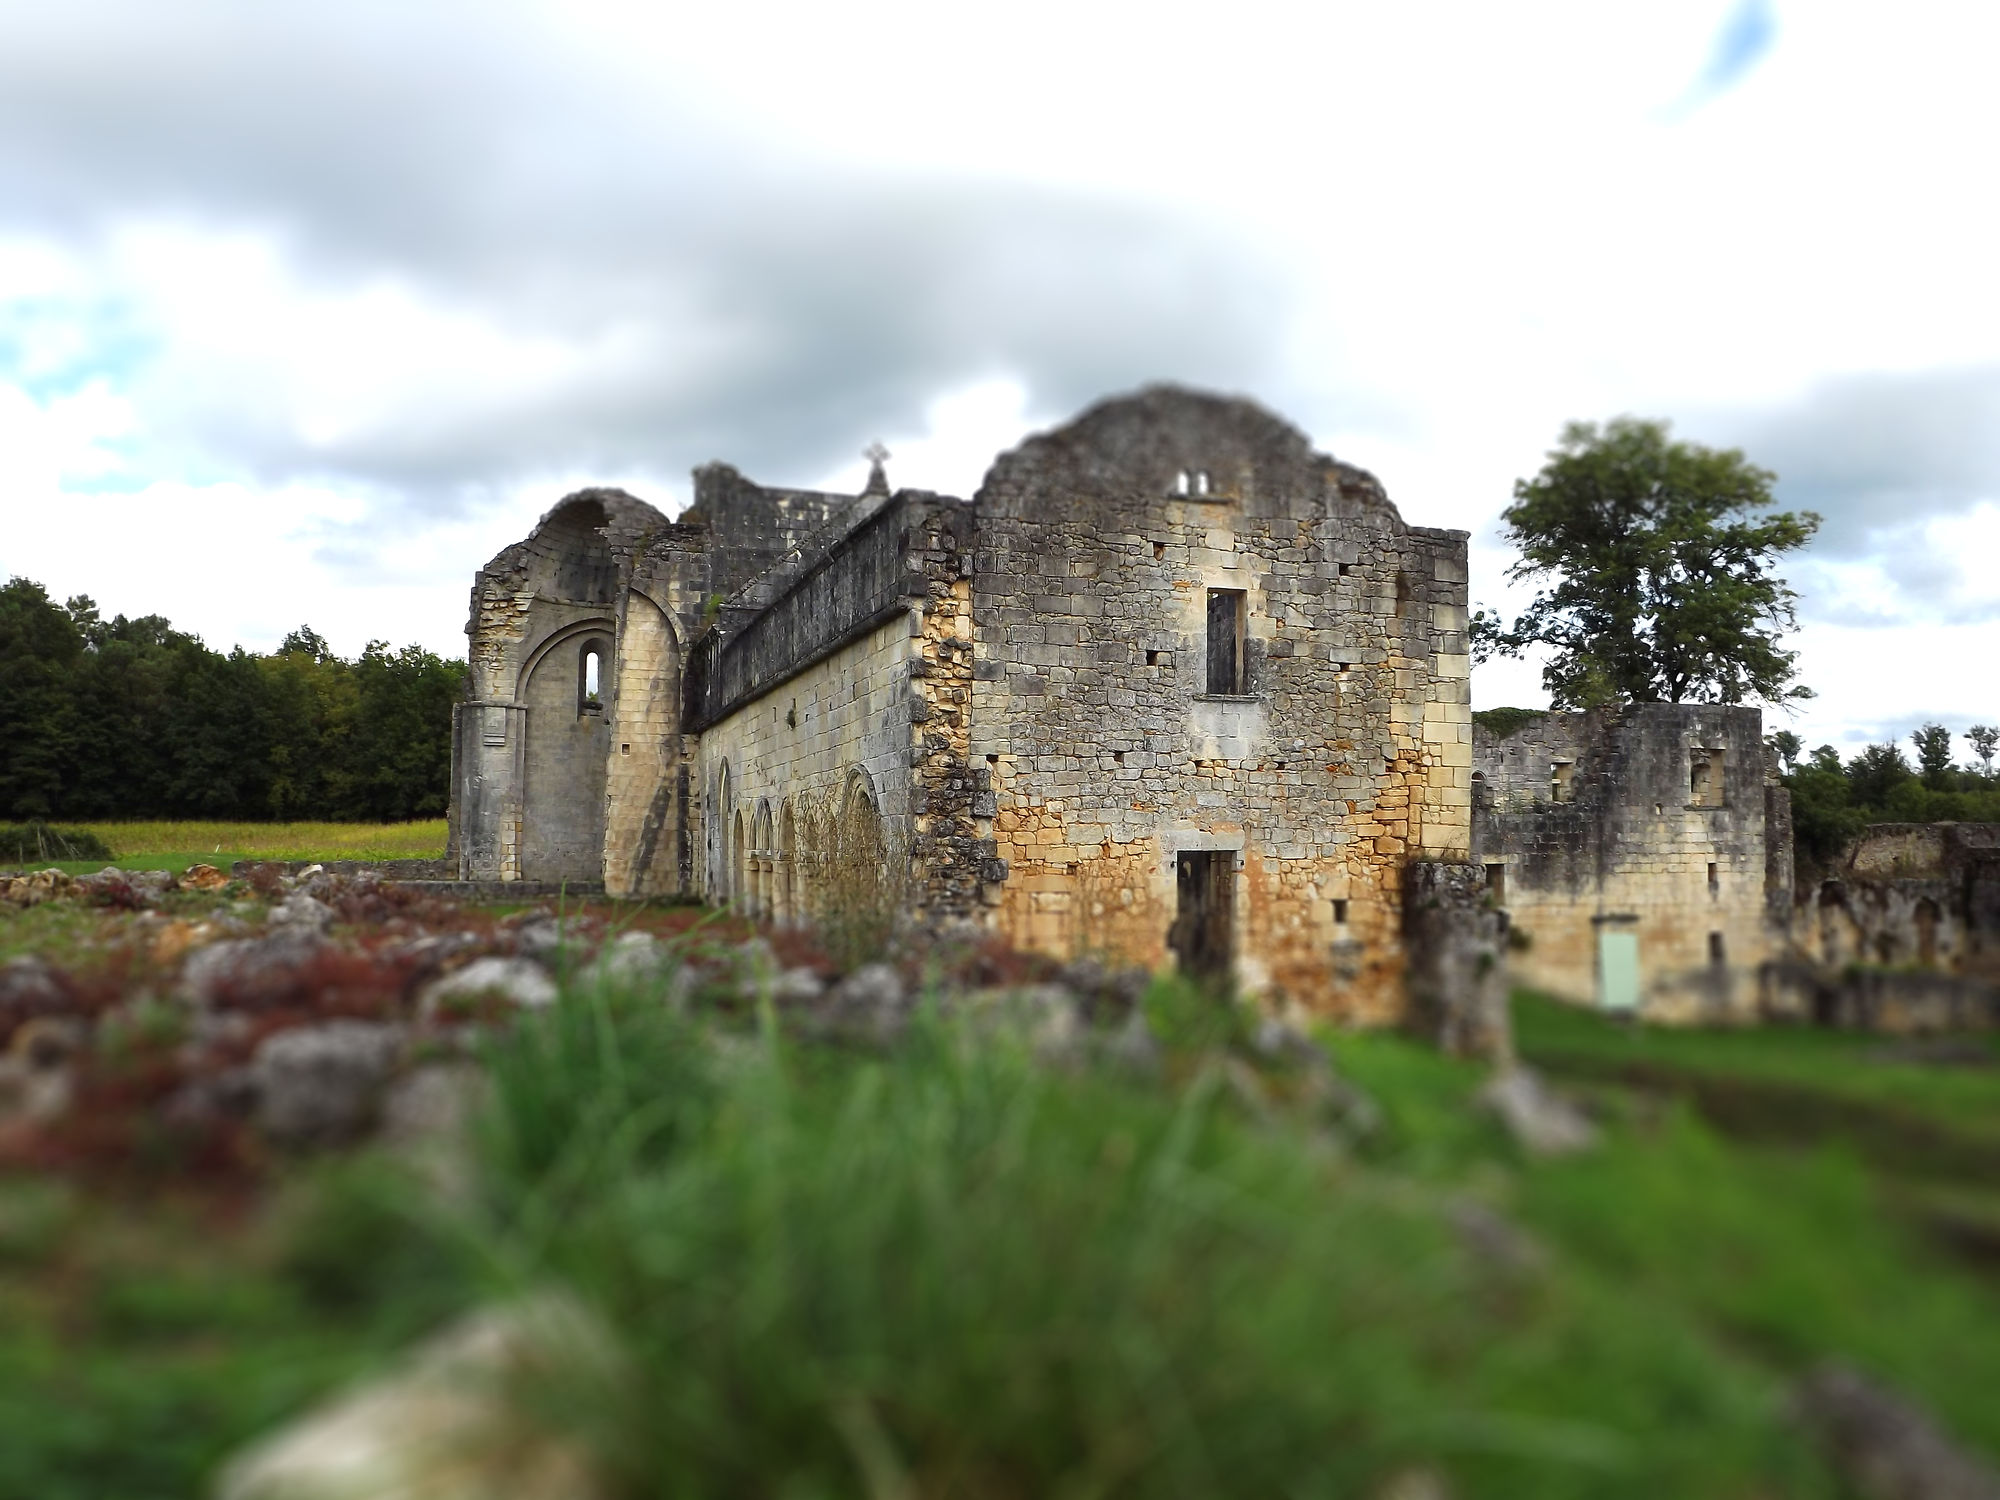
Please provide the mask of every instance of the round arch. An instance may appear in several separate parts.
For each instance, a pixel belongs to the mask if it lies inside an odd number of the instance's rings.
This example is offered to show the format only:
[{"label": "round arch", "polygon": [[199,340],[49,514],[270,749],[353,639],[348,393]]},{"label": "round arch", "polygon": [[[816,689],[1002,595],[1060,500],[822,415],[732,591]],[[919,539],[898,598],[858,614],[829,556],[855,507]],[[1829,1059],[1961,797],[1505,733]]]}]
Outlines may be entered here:
[{"label": "round arch", "polygon": [[[515,684],[514,702],[524,702],[532,678],[545,659],[560,647],[570,643],[582,644],[590,635],[603,636],[608,653],[615,638],[616,622],[608,617],[598,617],[575,622],[553,631],[531,650],[524,660]],[[607,653],[605,669],[609,671],[610,661]]]}]

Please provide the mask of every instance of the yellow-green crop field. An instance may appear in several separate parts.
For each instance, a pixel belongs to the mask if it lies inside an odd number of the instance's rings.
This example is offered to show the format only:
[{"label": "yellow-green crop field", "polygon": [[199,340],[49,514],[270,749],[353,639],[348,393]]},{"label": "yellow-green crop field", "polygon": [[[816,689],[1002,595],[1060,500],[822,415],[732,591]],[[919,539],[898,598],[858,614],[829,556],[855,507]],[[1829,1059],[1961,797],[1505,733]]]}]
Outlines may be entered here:
[{"label": "yellow-green crop field", "polygon": [[[302,860],[368,860],[441,857],[445,847],[448,827],[444,818],[394,824],[315,822],[279,823],[187,822],[112,822],[71,825],[94,833],[112,849],[114,862],[126,867],[178,869],[203,861],[226,869],[230,862],[241,859]],[[85,862],[83,867],[95,868],[99,862]]]}]

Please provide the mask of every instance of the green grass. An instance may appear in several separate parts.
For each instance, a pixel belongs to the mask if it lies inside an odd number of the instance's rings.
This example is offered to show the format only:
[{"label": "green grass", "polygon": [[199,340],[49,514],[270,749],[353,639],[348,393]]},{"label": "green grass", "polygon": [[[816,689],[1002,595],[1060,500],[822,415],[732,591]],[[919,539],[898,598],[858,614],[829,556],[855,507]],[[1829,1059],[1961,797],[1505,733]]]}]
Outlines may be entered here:
[{"label": "green grass", "polygon": [[[113,850],[113,862],[126,869],[164,869],[179,874],[192,865],[204,862],[225,870],[236,860],[371,860],[436,858],[442,855],[448,834],[445,819],[434,819],[399,824],[174,822],[92,823],[75,825],[101,838]],[[94,872],[105,861],[29,862],[39,868],[58,867],[74,874]]]},{"label": "green grass", "polygon": [[1617,1281],[1582,1270],[1523,1281],[1470,1251],[1453,1228],[1454,1195],[1353,1157],[1299,1122],[1277,1127],[1245,1115],[1221,1067],[1195,1064],[1175,1089],[1039,1068],[1018,1051],[937,1028],[885,1060],[797,1051],[767,1036],[716,1070],[681,1021],[604,1001],[564,1008],[523,1028],[501,1061],[492,1200],[524,1281],[555,1279],[581,1291],[621,1334],[634,1371],[622,1396],[571,1415],[635,1494],[856,1493],[872,1467],[912,1494],[1360,1495],[1415,1463],[1445,1470],[1463,1495],[1719,1494],[1772,1487],[1821,1494],[1816,1463],[1778,1416],[1783,1386],[1772,1372],[1690,1327],[1668,1301],[1632,1302]]},{"label": "green grass", "polygon": [[1887,1171],[1925,1179],[2000,1182],[2000,1036],[1974,1035],[1949,1039],[1952,1049],[1992,1059],[1985,1067],[1914,1061],[1910,1041],[1865,1034],[1799,1027],[1712,1029],[1648,1027],[1612,1023],[1595,1013],[1530,996],[1520,996],[1515,1008],[1520,1049],[1541,1067],[1582,1084],[1604,1084],[1687,1099],[1720,1127],[1743,1139],[1808,1145],[1838,1142]]},{"label": "green grass", "polygon": [[206,1480],[223,1458],[305,1404],[371,1369],[462,1305],[473,1284],[451,1242],[415,1229],[401,1207],[409,1190],[366,1161],[312,1174],[248,1221],[213,1202],[166,1198],[120,1201],[39,1178],[0,1177],[0,1409],[0,1494],[50,1500],[181,1500],[206,1492]]},{"label": "green grass", "polygon": [[[1439,1470],[1457,1496],[1834,1496],[1840,1492],[1785,1410],[1791,1381],[1827,1357],[1853,1361],[1928,1405],[1960,1440],[2000,1456],[2000,1276],[1942,1242],[1868,1136],[1799,1139],[1710,1117],[1712,1080],[1859,1108],[1864,1127],[1903,1109],[1976,1143],[1993,1121],[1980,1073],[1929,1102],[1917,1079],[1882,1087],[1872,1041],[1799,1032],[1657,1033],[1524,1003],[1523,1051],[1586,1088],[1607,1126],[1599,1149],[1557,1162],[1526,1159],[1472,1103],[1482,1070],[1391,1034],[1329,1036],[1340,1071],[1374,1095],[1382,1120],[1362,1137],[1330,1128],[1271,1074],[1246,1094],[1240,1028],[1179,987],[1156,985],[1147,1008],[1171,1046],[1158,1078],[1039,1065],[1019,1047],[928,1020],[892,1055],[793,1043],[767,1020],[675,1015],[650,995],[578,990],[490,1045],[496,1100],[479,1133],[473,1199],[452,1212],[368,1159],[304,1175],[274,1207],[219,1223],[159,1198],[124,1203],[35,1180],[0,1183],[0,1385],[26,1398],[0,1404],[0,1494],[196,1494],[218,1455],[463,1306],[525,1288],[565,1285],[600,1312],[624,1353],[622,1376],[523,1392],[531,1410],[592,1446],[624,1495],[1369,1495],[1411,1465]],[[1922,1189],[1983,1199],[1948,1149]],[[1468,1215],[1515,1229],[1520,1254],[1498,1253],[1465,1227]]]}]

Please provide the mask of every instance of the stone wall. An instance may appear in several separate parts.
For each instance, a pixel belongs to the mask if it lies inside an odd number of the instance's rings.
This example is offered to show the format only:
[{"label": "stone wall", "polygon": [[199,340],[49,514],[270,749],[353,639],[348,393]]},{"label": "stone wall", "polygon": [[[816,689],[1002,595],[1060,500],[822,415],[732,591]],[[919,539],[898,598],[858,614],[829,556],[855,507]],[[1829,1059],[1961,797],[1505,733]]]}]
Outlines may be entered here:
[{"label": "stone wall", "polygon": [[1964,976],[2000,985],[2000,824],[1876,824],[1848,846],[1801,910],[1800,941],[1806,953],[1831,969],[1857,965]]},{"label": "stone wall", "polygon": [[913,632],[911,610],[900,611],[706,728],[699,739],[695,768],[707,825],[698,864],[702,893],[781,920],[806,919],[817,902],[829,827],[848,814],[855,795],[866,795],[880,815],[888,849],[906,851],[911,832],[912,663],[921,658],[921,637]]},{"label": "stone wall", "polygon": [[[644,549],[669,524],[659,512],[619,490],[585,490],[566,498],[547,514],[528,538],[498,554],[475,578],[469,615],[468,696],[455,713],[451,842],[461,878],[492,880],[601,879],[611,665],[624,583]],[[579,677],[581,653],[593,644],[600,654],[603,676],[596,705],[583,703]]]},{"label": "stone wall", "polygon": [[[1360,1021],[1402,1015],[1404,865],[1465,858],[1472,840],[1465,533],[1408,527],[1372,476],[1313,451],[1303,435],[1251,404],[1162,387],[1100,406],[998,458],[974,502],[889,489],[879,467],[858,497],[759,487],[723,464],[696,471],[696,503],[676,522],[613,490],[574,495],[479,575],[471,626],[474,690],[459,712],[453,846],[463,878],[508,880],[597,868],[615,894],[700,893],[786,918],[805,914],[832,857],[805,847],[838,824],[840,859],[865,847],[906,915],[935,924],[973,924],[1058,956],[1092,953],[1156,967],[1186,956],[1272,1001]],[[598,702],[578,698],[576,667],[586,649],[603,649],[608,671]]]},{"label": "stone wall", "polygon": [[[1246,990],[1355,1019],[1383,1019],[1401,1010],[1400,868],[1411,851],[1466,852],[1471,754],[1464,640],[1465,536],[1407,528],[1372,476],[1314,453],[1300,434],[1249,404],[1161,389],[1106,404],[998,459],[975,500],[970,762],[992,779],[993,836],[1008,873],[997,900],[996,925],[1013,942],[1062,955],[1097,951],[1154,968],[1168,962],[1181,853],[1217,850],[1236,864],[1231,937],[1237,980]],[[1208,691],[1209,591],[1242,595],[1241,679],[1233,693]]]},{"label": "stone wall", "polygon": [[1758,1006],[1758,969],[1784,950],[1791,858],[1788,809],[1782,787],[1768,785],[1760,713],[1752,708],[1681,704],[1535,716],[1503,737],[1475,727],[1474,855],[1518,934],[1511,965],[1517,982],[1581,1003],[1601,1001],[1600,965],[1606,931],[1636,935],[1642,1011],[1665,1020],[1742,1016]]},{"label": "stone wall", "polygon": [[[476,577],[469,621],[469,694],[455,715],[451,846],[461,878],[483,880],[599,879],[618,894],[665,894],[688,889],[693,881],[688,784],[692,752],[680,725],[684,644],[856,503],[854,497],[755,486],[726,465],[711,465],[695,474],[696,501],[677,523],[622,491],[591,488],[564,498],[523,541],[499,553]],[[576,677],[581,650],[599,649],[601,680],[595,704],[581,702]]]}]

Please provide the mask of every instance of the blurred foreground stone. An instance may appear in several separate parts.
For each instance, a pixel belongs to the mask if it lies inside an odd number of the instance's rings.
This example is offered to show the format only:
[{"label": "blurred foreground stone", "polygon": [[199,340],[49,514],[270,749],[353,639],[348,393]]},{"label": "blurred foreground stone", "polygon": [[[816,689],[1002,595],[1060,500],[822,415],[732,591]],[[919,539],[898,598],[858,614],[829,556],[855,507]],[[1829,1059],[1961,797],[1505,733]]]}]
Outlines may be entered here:
[{"label": "blurred foreground stone", "polygon": [[1561,1155],[1587,1149],[1597,1143],[1598,1129],[1573,1103],[1550,1088],[1534,1071],[1517,1065],[1499,1070],[1480,1090],[1477,1102],[1497,1116],[1515,1141],[1531,1154],[1541,1156]]},{"label": "blurred foreground stone", "polygon": [[1800,1416],[1827,1448],[1844,1483],[1865,1500],[2000,1500],[2000,1477],[1956,1446],[1923,1411],[1849,1367],[1826,1364],[1802,1380],[1795,1401]]},{"label": "blurred foreground stone", "polygon": [[229,1461],[216,1486],[217,1500],[587,1500],[610,1492],[582,1444],[536,1414],[552,1412],[539,1398],[560,1387],[572,1397],[609,1395],[619,1380],[613,1341],[593,1314],[569,1297],[547,1294],[518,1304],[475,1312],[413,1353],[400,1369],[299,1418]]}]

